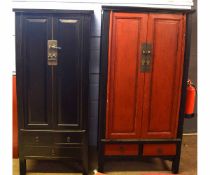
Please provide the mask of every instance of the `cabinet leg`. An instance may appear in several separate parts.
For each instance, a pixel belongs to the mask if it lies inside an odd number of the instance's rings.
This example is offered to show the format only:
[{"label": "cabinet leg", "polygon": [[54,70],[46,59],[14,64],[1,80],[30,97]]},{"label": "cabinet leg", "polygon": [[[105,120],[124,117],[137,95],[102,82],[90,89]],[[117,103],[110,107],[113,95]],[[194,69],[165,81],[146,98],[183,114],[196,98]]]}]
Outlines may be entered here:
[{"label": "cabinet leg", "polygon": [[98,161],[98,171],[102,173],[104,172],[104,162],[103,158],[99,158]]},{"label": "cabinet leg", "polygon": [[24,159],[19,159],[20,175],[25,175],[26,173],[26,160]]},{"label": "cabinet leg", "polygon": [[98,162],[98,171],[102,173],[104,172],[104,146],[102,142],[99,146]]},{"label": "cabinet leg", "polygon": [[175,158],[172,163],[172,173],[174,174],[178,174],[179,170],[180,156],[179,158]]},{"label": "cabinet leg", "polygon": [[181,151],[181,141],[178,145],[177,143],[177,154],[175,158],[173,159],[172,166],[172,173],[177,174],[178,174],[179,170],[180,159]]},{"label": "cabinet leg", "polygon": [[88,161],[87,160],[83,160],[83,175],[88,175]]},{"label": "cabinet leg", "polygon": [[89,171],[88,166],[88,148],[87,143],[84,149],[82,162],[83,166],[83,175],[88,175],[88,169]]}]

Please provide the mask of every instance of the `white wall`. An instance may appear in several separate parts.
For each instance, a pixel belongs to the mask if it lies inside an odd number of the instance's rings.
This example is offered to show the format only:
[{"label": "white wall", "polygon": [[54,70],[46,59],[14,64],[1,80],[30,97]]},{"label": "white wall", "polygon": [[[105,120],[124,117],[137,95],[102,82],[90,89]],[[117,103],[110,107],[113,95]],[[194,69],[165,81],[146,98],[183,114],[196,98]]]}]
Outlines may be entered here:
[{"label": "white wall", "polygon": [[[89,128],[90,136],[89,140],[91,145],[96,145],[97,135],[98,110],[98,99],[99,77],[99,70],[100,40],[101,32],[100,34],[101,26],[101,6],[106,5],[137,6],[148,7],[159,8],[157,7],[166,8],[179,8],[190,9],[193,4],[191,0],[120,0],[122,1],[116,0],[79,0],[81,1],[75,0],[13,0],[12,4],[12,8],[25,8],[48,9],[67,9],[90,10],[94,10],[94,19],[92,20],[91,33],[91,52],[89,72],[90,83],[90,87],[89,98],[90,96],[89,105]],[[13,56],[13,70],[15,70],[15,42],[11,43],[12,47],[13,46],[11,51]],[[13,41],[15,41],[15,32],[14,27],[15,29],[14,13],[13,15],[11,11],[13,27]]]}]

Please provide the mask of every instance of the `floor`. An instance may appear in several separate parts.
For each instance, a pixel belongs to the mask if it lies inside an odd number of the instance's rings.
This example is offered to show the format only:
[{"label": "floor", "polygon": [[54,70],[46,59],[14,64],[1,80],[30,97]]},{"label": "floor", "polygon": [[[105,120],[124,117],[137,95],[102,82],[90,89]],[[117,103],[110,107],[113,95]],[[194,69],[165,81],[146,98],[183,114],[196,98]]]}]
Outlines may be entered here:
[{"label": "floor", "polygon": [[[152,173],[162,173],[164,174],[171,173],[170,169],[171,165],[171,161],[162,161],[159,159],[146,159],[143,161],[122,161],[118,162],[114,161],[107,162],[105,168],[105,172],[110,175],[142,175]],[[27,160],[27,175],[80,175],[79,170],[80,172],[80,166],[75,163],[68,162],[52,161],[41,160],[41,161],[34,161]],[[181,159],[180,166],[180,175],[197,175],[197,136],[184,136],[183,139]],[[97,168],[96,154],[92,153],[90,157],[90,167],[91,171]],[[18,159],[13,159],[13,175],[19,175],[19,164]]]}]

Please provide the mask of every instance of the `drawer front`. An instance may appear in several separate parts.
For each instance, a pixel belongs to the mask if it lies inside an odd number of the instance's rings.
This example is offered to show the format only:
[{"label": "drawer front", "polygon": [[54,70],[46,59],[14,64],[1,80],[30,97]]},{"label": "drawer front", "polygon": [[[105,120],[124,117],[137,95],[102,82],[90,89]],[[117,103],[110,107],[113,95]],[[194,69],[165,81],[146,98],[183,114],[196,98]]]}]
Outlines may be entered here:
[{"label": "drawer front", "polygon": [[79,147],[56,147],[38,146],[29,146],[25,145],[23,151],[23,156],[26,157],[35,157],[52,158],[70,158],[81,159],[82,155],[82,149]]},{"label": "drawer front", "polygon": [[51,149],[52,157],[61,157],[59,158],[66,157],[70,157],[78,159],[81,159],[82,157],[82,149],[79,147],[55,147]]},{"label": "drawer front", "polygon": [[67,145],[76,144],[80,144],[84,141],[83,140],[84,133],[72,132],[67,132],[63,133],[55,133],[53,134],[54,144],[57,145]]},{"label": "drawer front", "polygon": [[105,147],[105,155],[108,155],[106,156],[111,155],[109,156],[114,155],[138,155],[138,145],[136,144],[106,144]]},{"label": "drawer front", "polygon": [[152,156],[154,155],[161,156],[176,155],[176,144],[145,144],[143,147],[143,155],[146,156]]},{"label": "drawer front", "polygon": [[33,131],[23,131],[25,132],[21,132],[21,139],[23,144],[26,145],[31,145],[44,146],[51,145],[53,140],[52,134],[51,132],[47,132]]},{"label": "drawer front", "polygon": [[22,150],[24,158],[25,157],[47,157],[51,156],[51,148],[47,146],[29,146],[28,145],[24,146],[24,149]]}]

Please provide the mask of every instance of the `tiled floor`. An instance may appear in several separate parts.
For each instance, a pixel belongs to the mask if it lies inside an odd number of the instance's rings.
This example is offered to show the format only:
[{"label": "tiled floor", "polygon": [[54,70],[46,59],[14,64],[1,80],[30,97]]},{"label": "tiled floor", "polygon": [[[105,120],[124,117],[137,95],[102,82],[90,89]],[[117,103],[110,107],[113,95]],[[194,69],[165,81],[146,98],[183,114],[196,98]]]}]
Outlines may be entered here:
[{"label": "tiled floor", "polygon": [[[171,163],[170,161],[162,161],[159,159],[147,159],[143,161],[113,161],[107,162],[105,168],[105,172],[110,175],[143,175],[146,173],[170,173]],[[28,160],[27,163],[27,175],[74,175],[79,174],[80,168],[76,163],[67,162],[53,161],[32,161]],[[197,175],[197,136],[184,136],[183,141],[181,158],[180,167],[180,175]],[[97,168],[96,155],[95,151],[90,151],[93,152],[90,157],[90,169],[92,170]],[[18,159],[13,159],[13,175],[19,175],[19,166]]]}]

